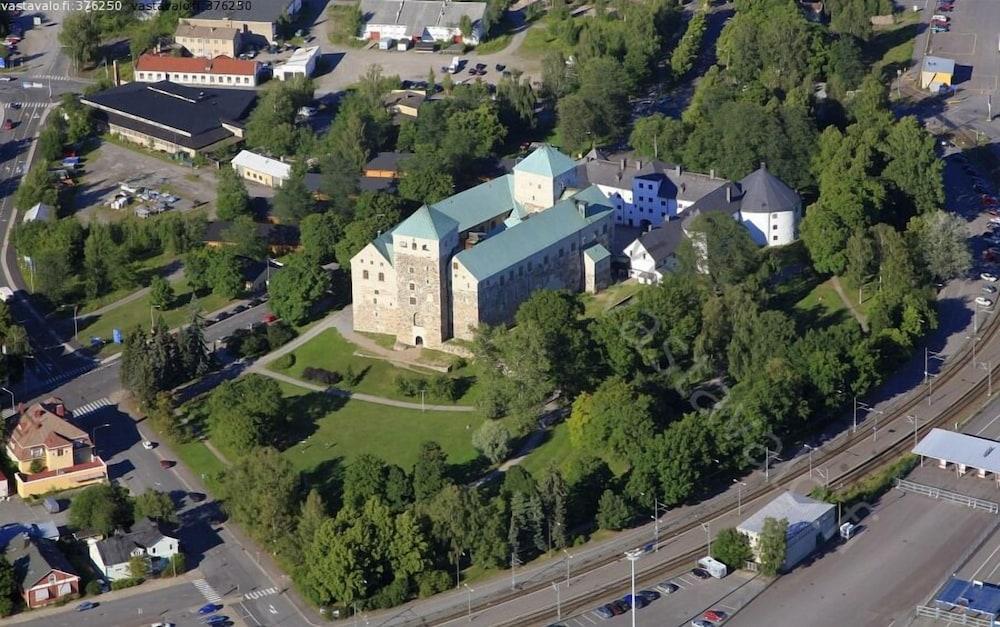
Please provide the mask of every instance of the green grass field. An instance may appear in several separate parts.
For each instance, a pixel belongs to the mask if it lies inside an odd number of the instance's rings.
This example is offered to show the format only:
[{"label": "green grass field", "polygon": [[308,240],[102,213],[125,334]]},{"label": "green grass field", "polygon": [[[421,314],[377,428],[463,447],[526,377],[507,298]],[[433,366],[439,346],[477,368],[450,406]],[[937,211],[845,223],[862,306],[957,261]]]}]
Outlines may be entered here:
[{"label": "green grass field", "polygon": [[[549,431],[547,440],[530,453],[520,465],[537,479],[541,477],[543,471],[553,464],[565,475],[573,462],[584,453],[573,447],[569,435],[568,424],[564,422],[557,425]],[[614,475],[621,475],[629,468],[622,460],[605,459]]]},{"label": "green grass field", "polygon": [[[80,338],[99,337],[110,340],[113,334],[113,329],[118,328],[124,333],[136,326],[142,326],[150,324],[150,296],[147,294],[142,297],[112,310],[93,321],[81,321]],[[168,327],[173,328],[185,323],[190,319],[192,308],[192,300],[196,301],[193,306],[205,314],[222,308],[229,300],[212,293],[199,297],[194,297],[184,278],[173,284],[176,296],[174,307],[162,312],[153,311],[153,316],[161,316]],[[106,344],[101,351],[102,356],[112,354],[122,349],[120,345]]]},{"label": "green grass field", "polygon": [[595,318],[630,298],[640,291],[644,286],[635,281],[612,284],[608,289],[596,294],[585,294],[581,296],[585,308],[584,313],[584,318]]},{"label": "green grass field", "polygon": [[[361,380],[354,390],[360,392],[403,401],[419,402],[419,398],[407,397],[398,391],[395,382],[396,376],[422,377],[426,380],[438,373],[430,371],[421,372],[400,368],[381,360],[358,357],[353,354],[356,349],[354,345],[347,341],[334,329],[328,329],[293,352],[296,361],[293,366],[281,372],[297,378],[302,378],[302,374],[306,367],[316,367],[343,373],[349,365],[358,373],[363,373]],[[461,397],[454,403],[471,405],[477,392],[470,368],[466,367],[448,375],[460,379]],[[438,404],[452,404],[447,400],[427,397],[427,402]]]},{"label": "green grass field", "polygon": [[517,52],[527,57],[540,57],[551,51],[560,51],[568,57],[573,51],[572,47],[556,37],[552,37],[548,29],[549,22],[547,18],[530,27]]},{"label": "green grass field", "polygon": [[[136,262],[136,270],[140,285],[144,286],[148,285],[154,275],[162,273],[172,262],[177,260],[176,256],[165,254],[161,254]],[[88,300],[82,303],[79,310],[80,314],[85,314],[112,304],[126,297],[141,287],[133,289],[117,290],[96,298]]]},{"label": "green grass field", "polygon": [[481,55],[491,54],[499,52],[507,47],[510,43],[513,37],[510,33],[506,34],[503,34],[476,46],[476,52]]}]

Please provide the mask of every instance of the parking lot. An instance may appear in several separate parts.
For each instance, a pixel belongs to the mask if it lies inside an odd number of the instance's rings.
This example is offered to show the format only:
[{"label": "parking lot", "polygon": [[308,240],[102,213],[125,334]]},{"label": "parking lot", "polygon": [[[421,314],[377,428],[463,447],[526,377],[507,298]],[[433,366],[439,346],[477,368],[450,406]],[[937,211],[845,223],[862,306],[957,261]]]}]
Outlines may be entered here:
[{"label": "parking lot", "polygon": [[75,210],[80,219],[85,222],[95,219],[104,222],[116,220],[134,211],[137,206],[135,202],[116,210],[107,205],[123,182],[134,188],[142,187],[177,196],[180,200],[173,204],[170,210],[184,212],[213,203],[216,193],[216,177],[210,168],[195,169],[166,161],[110,142],[103,142],[100,147],[86,155],[83,161],[83,175],[77,180],[78,192],[75,197]]},{"label": "parking lot", "polygon": [[[1000,30],[1000,15],[994,3],[977,0],[955,0],[953,11],[943,13],[948,19],[948,32],[931,33],[928,54],[955,60],[956,64],[955,84],[962,93],[983,95],[997,91],[1000,62],[998,58],[998,34]],[[931,14],[938,3],[928,2],[926,11]]]},{"label": "parking lot", "polygon": [[[692,620],[701,618],[704,612],[712,610],[725,619],[715,624],[722,624],[763,590],[768,583],[765,579],[743,571],[732,573],[722,579],[711,578],[704,580],[699,580],[687,571],[663,581],[675,584],[678,589],[669,594],[664,587],[647,586],[636,590],[651,590],[661,595],[648,605],[638,610],[636,614],[636,625],[647,626],[689,625]],[[628,612],[609,618],[604,618],[596,609],[603,604],[597,601],[592,608],[564,619],[561,623],[570,627],[588,627],[599,624],[611,627],[624,627],[631,624],[631,616]],[[622,597],[604,599],[606,604]]]}]

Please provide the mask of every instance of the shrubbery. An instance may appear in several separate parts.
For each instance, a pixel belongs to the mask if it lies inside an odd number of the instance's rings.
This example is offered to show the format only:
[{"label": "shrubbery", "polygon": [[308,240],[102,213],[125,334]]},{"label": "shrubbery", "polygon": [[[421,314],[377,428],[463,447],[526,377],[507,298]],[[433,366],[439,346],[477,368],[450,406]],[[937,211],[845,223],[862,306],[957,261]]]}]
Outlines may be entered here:
[{"label": "shrubbery", "polygon": [[304,369],[302,377],[307,380],[328,385],[335,385],[340,382],[343,378],[340,373],[321,368],[308,367]]}]

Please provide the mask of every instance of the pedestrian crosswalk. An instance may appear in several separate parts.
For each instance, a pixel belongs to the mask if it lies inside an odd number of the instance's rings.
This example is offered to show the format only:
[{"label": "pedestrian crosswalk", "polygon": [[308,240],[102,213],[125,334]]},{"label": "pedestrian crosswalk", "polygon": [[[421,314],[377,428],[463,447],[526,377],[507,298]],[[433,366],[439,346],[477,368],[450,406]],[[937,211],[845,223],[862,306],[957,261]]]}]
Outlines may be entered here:
[{"label": "pedestrian crosswalk", "polygon": [[222,603],[222,598],[205,579],[197,579],[192,582],[195,587],[199,590],[206,600],[212,603]]},{"label": "pedestrian crosswalk", "polygon": [[270,587],[270,588],[253,591],[246,593],[243,595],[245,599],[252,600],[275,594],[279,591],[276,587]]},{"label": "pedestrian crosswalk", "polygon": [[50,80],[73,81],[79,82],[88,80],[76,78],[66,75],[45,75],[32,75],[23,77],[26,80]]},{"label": "pedestrian crosswalk", "polygon": [[73,379],[94,369],[94,364],[77,367],[71,370],[64,371],[39,381],[34,382],[24,387],[21,392],[21,397],[30,397],[43,390],[49,390],[65,382]]},{"label": "pedestrian crosswalk", "polygon": [[109,398],[105,397],[98,400],[90,402],[74,410],[73,413],[74,418],[79,418],[94,412],[99,409],[112,405],[112,402]]}]

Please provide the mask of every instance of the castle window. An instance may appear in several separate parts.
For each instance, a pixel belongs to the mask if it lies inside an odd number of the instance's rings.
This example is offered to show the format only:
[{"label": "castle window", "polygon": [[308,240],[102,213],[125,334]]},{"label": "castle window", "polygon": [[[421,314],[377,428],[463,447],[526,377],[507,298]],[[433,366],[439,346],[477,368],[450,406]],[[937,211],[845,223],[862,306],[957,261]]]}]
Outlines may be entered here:
[{"label": "castle window", "polygon": [[375,289],[374,292],[375,295],[378,295],[379,294],[379,290],[377,289]]},{"label": "castle window", "polygon": [[422,246],[422,250],[427,251],[429,250],[427,245],[425,244],[423,245]]},{"label": "castle window", "polygon": [[518,276],[523,276],[524,271],[524,267],[522,266],[521,265],[518,269]]},{"label": "castle window", "polygon": [[368,270],[363,270],[363,279],[369,279],[369,274]]},{"label": "castle window", "polygon": [[500,286],[503,286],[504,284],[504,277],[501,275],[499,278],[499,282]]},{"label": "castle window", "polygon": [[773,224],[775,225],[772,225],[772,230],[776,230],[778,229],[778,225],[777,224]]},{"label": "castle window", "polygon": [[457,270],[458,269],[458,265],[457,261],[455,262],[453,262],[453,269]]},{"label": "castle window", "polygon": [[777,241],[778,240],[778,236],[777,235],[773,235],[772,239],[773,241]]},{"label": "castle window", "polygon": [[412,274],[414,272],[414,268],[411,266],[409,267],[408,268],[408,272]]},{"label": "castle window", "polygon": [[383,272],[379,272],[378,275],[378,281],[384,281],[384,274]]},{"label": "castle window", "polygon": [[410,297],[409,300],[410,305],[415,305],[416,303],[416,298],[414,297]]},{"label": "castle window", "polygon": [[604,224],[602,227],[602,233],[606,234],[608,232],[608,228],[607,224]]},{"label": "castle window", "polygon": [[548,264],[549,260],[549,256],[546,254],[544,257],[544,263],[547,264]]},{"label": "castle window", "polygon": [[575,251],[576,249],[576,243],[574,242],[572,243],[571,244],[571,251]]},{"label": "castle window", "polygon": [[411,247],[415,250],[417,249],[417,245],[415,241],[412,241],[411,243]]},{"label": "castle window", "polygon": [[406,242],[405,241],[401,241],[400,244],[401,248],[408,248],[408,246]]},{"label": "castle window", "polygon": [[415,283],[411,283],[413,282],[409,283],[409,289],[410,291],[414,291],[415,289]]},{"label": "castle window", "polygon": [[373,298],[373,304],[377,304],[378,302],[377,298]]}]

